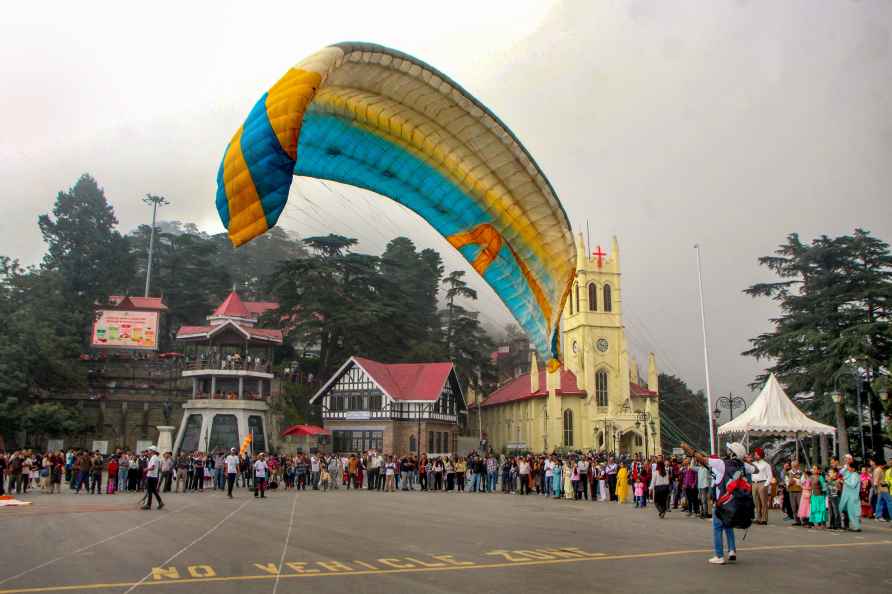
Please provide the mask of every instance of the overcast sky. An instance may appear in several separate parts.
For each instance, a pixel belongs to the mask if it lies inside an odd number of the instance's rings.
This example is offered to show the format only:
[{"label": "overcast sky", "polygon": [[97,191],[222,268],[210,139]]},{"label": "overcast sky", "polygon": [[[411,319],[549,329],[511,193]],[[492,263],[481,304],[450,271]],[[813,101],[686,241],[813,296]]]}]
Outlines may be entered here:
[{"label": "overcast sky", "polygon": [[[852,2],[840,0],[691,2],[479,1],[466,2],[285,2],[279,3],[153,2],[141,10],[128,3],[18,3],[5,7],[0,22],[0,175],[4,212],[0,220],[0,253],[36,263],[45,250],[35,221],[82,172],[91,172],[105,189],[126,233],[151,215],[139,199],[147,193],[164,195],[172,202],[161,218],[195,222],[209,232],[223,231],[214,208],[215,176],[225,145],[259,96],[295,62],[328,44],[348,40],[372,41],[404,51],[442,69],[485,103],[513,129],[549,177],[578,231],[590,224],[592,245],[609,246],[611,234],[619,237],[624,276],[624,309],[629,339],[643,364],[647,351],[655,350],[662,370],[679,375],[696,388],[704,385],[693,243],[701,242],[713,393],[751,395],[746,386],[760,370],[759,362],[740,356],[750,338],[767,329],[775,308],[740,293],[747,285],[770,278],[756,263],[793,231],[807,238],[846,233],[861,225],[887,241],[892,240],[892,39],[892,4],[886,0]],[[343,187],[337,196],[312,180],[299,179],[280,224],[303,235],[333,231],[360,238],[362,251],[379,252],[390,237],[407,234],[421,247],[437,247],[451,268],[467,267],[446,243],[412,213],[373,194]],[[477,281],[486,322],[501,325],[511,318],[494,294]],[[369,226],[370,213],[383,213]]]}]

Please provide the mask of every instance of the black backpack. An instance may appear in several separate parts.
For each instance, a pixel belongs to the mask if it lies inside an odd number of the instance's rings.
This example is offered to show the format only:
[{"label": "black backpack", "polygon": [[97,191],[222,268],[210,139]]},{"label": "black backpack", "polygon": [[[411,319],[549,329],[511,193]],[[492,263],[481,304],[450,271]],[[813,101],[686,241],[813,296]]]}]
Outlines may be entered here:
[{"label": "black backpack", "polygon": [[748,529],[755,517],[755,506],[752,494],[752,488],[747,478],[743,464],[737,459],[725,460],[725,470],[721,486],[722,496],[716,500],[716,515],[726,528]]}]

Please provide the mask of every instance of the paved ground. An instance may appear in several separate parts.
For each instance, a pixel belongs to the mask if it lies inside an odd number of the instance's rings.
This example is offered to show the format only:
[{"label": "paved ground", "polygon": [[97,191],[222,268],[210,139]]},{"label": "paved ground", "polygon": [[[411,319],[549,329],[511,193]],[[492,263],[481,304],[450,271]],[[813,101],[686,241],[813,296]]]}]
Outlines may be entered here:
[{"label": "paved ground", "polygon": [[660,521],[652,508],[637,510],[628,505],[547,500],[537,496],[461,494],[321,492],[276,492],[259,501],[242,489],[232,501],[215,492],[166,496],[163,511],[138,511],[136,496],[34,495],[30,508],[0,509],[0,594],[35,592],[119,592],[184,593],[389,592],[549,592],[740,592],[769,591],[887,593],[892,591],[892,528],[869,521],[861,535],[791,528],[773,517],[774,525],[751,528],[745,542],[739,540],[737,565],[709,566],[711,535],[707,521],[686,518],[676,510]]}]

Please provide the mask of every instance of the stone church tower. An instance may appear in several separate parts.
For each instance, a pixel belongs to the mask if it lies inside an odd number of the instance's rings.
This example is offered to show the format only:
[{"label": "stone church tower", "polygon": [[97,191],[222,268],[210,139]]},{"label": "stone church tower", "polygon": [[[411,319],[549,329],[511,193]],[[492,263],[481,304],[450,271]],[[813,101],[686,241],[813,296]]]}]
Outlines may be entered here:
[{"label": "stone church tower", "polygon": [[560,349],[564,367],[559,371],[549,374],[532,353],[529,373],[520,375],[502,385],[479,405],[482,427],[494,449],[542,451],[558,448],[649,454],[660,451],[660,430],[658,374],[654,353],[649,353],[646,378],[639,378],[638,364],[628,350],[622,315],[622,293],[619,249],[617,239],[612,240],[609,254],[599,248],[589,256],[580,235],[577,242],[577,275],[562,313]]}]

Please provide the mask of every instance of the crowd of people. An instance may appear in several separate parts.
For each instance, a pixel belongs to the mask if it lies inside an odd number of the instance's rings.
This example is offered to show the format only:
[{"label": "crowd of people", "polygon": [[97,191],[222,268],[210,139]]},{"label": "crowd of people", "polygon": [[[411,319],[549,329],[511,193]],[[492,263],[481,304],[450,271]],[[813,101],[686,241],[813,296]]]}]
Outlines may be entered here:
[{"label": "crowd of people", "polygon": [[[644,510],[651,501],[660,517],[679,508],[688,517],[709,518],[715,498],[715,469],[695,455],[664,457],[618,456],[603,452],[513,455],[471,452],[466,456],[433,457],[408,455],[400,457],[373,452],[341,454],[240,455],[236,450],[178,454],[119,450],[109,455],[73,449],[66,452],[0,451],[0,492],[25,493],[34,489],[47,494],[60,493],[63,486],[74,493],[105,494],[145,492],[152,477],[159,493],[225,490],[230,497],[234,488],[252,489],[258,497],[264,497],[267,488],[328,491],[338,489],[397,491],[494,493],[525,495],[533,494],[558,499],[627,503]],[[892,513],[892,466],[872,460],[858,470],[850,456],[841,464],[835,457],[825,469],[816,465],[804,469],[796,459],[773,468],[764,458],[764,452],[756,447],[753,456],[744,456],[755,502],[756,524],[767,524],[769,508],[783,509],[785,520],[795,526],[859,530],[861,516],[888,522]]]}]

